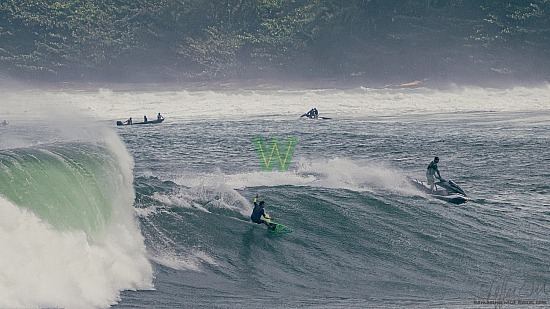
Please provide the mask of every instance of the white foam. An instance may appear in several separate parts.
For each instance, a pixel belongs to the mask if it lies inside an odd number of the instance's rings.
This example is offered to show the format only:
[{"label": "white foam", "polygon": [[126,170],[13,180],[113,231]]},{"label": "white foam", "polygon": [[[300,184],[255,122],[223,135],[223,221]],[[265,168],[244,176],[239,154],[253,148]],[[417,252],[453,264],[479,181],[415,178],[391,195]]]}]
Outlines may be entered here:
[{"label": "white foam", "polygon": [[227,209],[238,212],[244,216],[248,216],[252,210],[249,201],[237,192],[235,188],[228,183],[228,178],[220,172],[207,174],[201,173],[195,173],[178,177],[174,181],[180,185],[188,187],[189,188],[183,188],[175,195],[168,198],[173,202],[178,201],[173,204],[189,208],[195,208],[200,210],[207,211],[206,204],[210,208],[220,208]]},{"label": "white foam", "polygon": [[227,176],[228,185],[233,188],[238,189],[242,189],[248,187],[288,185],[301,186],[311,184],[318,180],[314,175],[305,175],[295,172],[297,171],[280,172],[276,171],[270,172],[266,172],[256,171],[258,172],[245,173],[241,173]]},{"label": "white foam", "polygon": [[372,192],[379,190],[391,191],[409,195],[418,192],[411,187],[402,171],[393,168],[382,162],[366,161],[361,161],[344,158],[321,159],[311,160],[300,158],[297,169],[284,172],[263,172],[259,171],[224,175],[220,173],[206,174],[196,173],[189,175],[183,175],[174,180],[178,184],[191,187],[190,189],[181,191],[177,196],[164,197],[163,203],[171,205],[178,205],[189,208],[196,208],[191,201],[196,199],[205,201],[222,200],[226,201],[213,204],[223,208],[240,211],[245,216],[251,212],[250,202],[235,191],[246,188],[281,186],[285,185],[343,189],[361,192],[367,191]]},{"label": "white foam", "polygon": [[20,208],[0,197],[0,307],[4,308],[58,307],[77,308],[89,308],[106,307],[119,301],[119,291],[129,289],[152,289],[152,270],[149,262],[145,257],[145,249],[142,238],[136,235],[134,228],[118,222],[113,222],[105,232],[92,242],[83,231],[60,231],[53,228],[30,212]]},{"label": "white foam", "polygon": [[550,87],[535,88],[490,89],[474,88],[460,88],[444,91],[425,89],[371,89],[367,91],[351,90],[301,91],[293,92],[273,90],[229,92],[198,91],[131,93],[111,93],[108,99],[103,98],[99,99],[97,94],[89,94],[81,108],[88,106],[94,111],[99,112],[95,114],[98,118],[132,116],[141,116],[141,113],[155,114],[160,111],[166,116],[177,120],[214,119],[236,119],[269,116],[276,118],[297,117],[313,107],[317,107],[323,116],[346,118],[354,117],[399,115],[447,112],[548,110],[550,102],[541,98],[550,97]]},{"label": "white foam", "polygon": [[157,248],[157,252],[151,255],[151,260],[152,260],[161,265],[177,270],[182,270],[201,271],[201,266],[205,264],[213,265],[217,265],[216,261],[206,253],[199,249],[194,249],[188,250],[185,254],[179,253],[175,253],[173,250],[165,248],[163,249]]},{"label": "white foam", "polygon": [[29,211],[14,204],[0,196],[0,308],[26,308],[49,307],[86,308],[107,307],[117,302],[121,291],[131,289],[153,289],[153,274],[139,226],[132,208],[134,197],[132,169],[134,164],[133,159],[126,150],[123,142],[115,132],[75,111],[66,102],[55,100],[56,93],[31,92],[7,93],[6,103],[0,109],[11,117],[5,132],[14,132],[7,137],[14,142],[10,147],[22,147],[35,144],[78,140],[105,145],[111,152],[121,170],[113,171],[113,186],[109,188],[112,192],[103,192],[110,198],[111,214],[105,229],[88,234],[80,230],[58,230]]},{"label": "white foam", "polygon": [[[533,88],[520,87],[505,89],[493,89],[456,87],[444,91],[424,88],[406,89],[381,89],[363,88],[348,90],[310,90],[296,91],[274,90],[208,91],[203,90],[191,91],[186,90],[176,91],[114,91],[102,88],[96,90],[84,91],[61,90],[41,91],[30,90],[24,93],[5,93],[3,100],[3,105],[0,109],[0,115],[13,121],[32,114],[38,117],[41,109],[47,109],[61,102],[67,102],[82,113],[104,121],[122,120],[128,117],[140,118],[145,114],[151,117],[160,112],[167,118],[167,122],[173,122],[203,119],[249,119],[255,117],[266,117],[278,119],[296,118],[313,107],[317,107],[323,117],[346,118],[377,116],[396,116],[418,114],[491,111],[495,112],[512,111],[533,111],[550,109],[550,101],[544,98],[550,97],[550,85]],[[48,104],[41,104],[38,111],[35,102],[51,102]]]}]

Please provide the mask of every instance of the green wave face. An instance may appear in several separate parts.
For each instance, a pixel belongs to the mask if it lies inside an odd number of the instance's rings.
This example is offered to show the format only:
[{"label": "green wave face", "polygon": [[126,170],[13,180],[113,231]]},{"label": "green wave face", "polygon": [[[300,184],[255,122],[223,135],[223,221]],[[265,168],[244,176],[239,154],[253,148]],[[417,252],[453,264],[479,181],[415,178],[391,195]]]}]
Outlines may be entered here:
[{"label": "green wave face", "polygon": [[5,150],[0,151],[0,194],[20,206],[28,209],[58,229],[74,229],[83,230],[89,235],[103,229],[111,217],[113,204],[119,191],[125,181],[122,170],[113,153],[103,146],[95,144],[70,143],[65,144]]}]

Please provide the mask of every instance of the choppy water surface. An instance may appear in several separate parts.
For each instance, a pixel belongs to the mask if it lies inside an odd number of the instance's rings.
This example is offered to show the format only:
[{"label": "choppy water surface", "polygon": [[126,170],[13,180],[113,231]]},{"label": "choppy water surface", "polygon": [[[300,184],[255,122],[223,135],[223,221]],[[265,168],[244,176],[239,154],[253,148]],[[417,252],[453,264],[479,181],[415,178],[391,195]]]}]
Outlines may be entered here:
[{"label": "choppy water surface", "polygon": [[[384,90],[361,89],[344,91],[182,92],[94,92],[49,94],[92,118],[97,126],[108,127],[119,135],[135,163],[133,170],[134,207],[154,275],[154,291],[137,285],[137,291],[122,291],[117,307],[124,308],[236,308],[291,307],[320,308],[409,307],[482,308],[495,307],[493,302],[532,301],[541,305],[550,300],[546,286],[550,278],[549,227],[550,223],[548,133],[550,122],[549,104],[539,99],[548,89],[430,91],[426,89]],[[426,166],[437,154],[442,177],[456,181],[473,199],[457,206],[427,197],[407,184],[406,176],[423,178]],[[263,172],[252,138],[292,137],[298,138],[289,172]],[[257,194],[266,201],[268,213],[295,231],[279,237],[248,221],[252,198]],[[22,123],[33,123],[22,116],[20,123],[10,123],[1,134],[14,146],[2,153],[34,151],[40,141],[33,140],[27,144]],[[146,112],[150,117],[160,111],[168,119],[161,125],[114,127],[114,121],[131,115],[138,119]],[[328,120],[298,119],[299,115],[315,105]],[[56,142],[57,147],[72,148],[75,144]],[[20,289],[2,281],[3,290]],[[3,252],[14,249],[4,242]]]}]

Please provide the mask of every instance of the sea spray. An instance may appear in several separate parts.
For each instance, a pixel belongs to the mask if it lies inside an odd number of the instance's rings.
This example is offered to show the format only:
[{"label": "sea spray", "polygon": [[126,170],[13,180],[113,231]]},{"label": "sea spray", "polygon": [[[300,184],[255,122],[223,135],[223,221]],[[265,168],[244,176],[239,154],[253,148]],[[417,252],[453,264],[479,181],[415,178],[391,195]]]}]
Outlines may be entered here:
[{"label": "sea spray", "polygon": [[134,192],[132,171],[133,161],[118,136],[109,130],[98,128],[91,136],[90,142],[77,138],[62,142],[44,143],[23,148],[0,150],[0,268],[0,307],[52,307],[85,308],[106,307],[118,302],[120,291],[130,289],[152,289],[153,271],[147,256],[143,237],[133,213]]}]

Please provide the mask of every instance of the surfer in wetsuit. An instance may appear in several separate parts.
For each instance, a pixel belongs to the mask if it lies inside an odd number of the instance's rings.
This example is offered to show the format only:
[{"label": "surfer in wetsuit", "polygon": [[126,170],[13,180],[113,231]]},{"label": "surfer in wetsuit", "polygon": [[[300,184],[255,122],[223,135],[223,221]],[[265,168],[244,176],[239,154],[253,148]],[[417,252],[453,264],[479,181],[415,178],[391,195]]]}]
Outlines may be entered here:
[{"label": "surfer in wetsuit", "polygon": [[313,108],[312,111],[313,117],[314,119],[318,119],[318,115],[319,113],[317,109],[315,108]]},{"label": "surfer in wetsuit", "polygon": [[126,124],[130,125],[133,124],[132,117],[130,117],[126,122]]},{"label": "surfer in wetsuit", "polygon": [[164,120],[164,118],[161,114],[160,111],[157,116],[157,121],[161,122],[159,121]]},{"label": "surfer in wetsuit", "polygon": [[252,222],[259,224],[266,224],[266,226],[270,229],[274,230],[276,227],[276,225],[263,219],[262,218],[262,217],[266,219],[271,219],[270,216],[265,213],[265,209],[264,206],[265,202],[263,201],[257,202],[258,196],[257,194],[256,196],[253,201],[254,201],[254,208],[250,218],[251,218]]},{"label": "surfer in wetsuit", "polygon": [[439,157],[435,157],[434,159],[429,165],[426,172],[427,181],[430,186],[430,189],[433,193],[435,186],[435,177],[436,177],[440,180],[442,180],[439,170],[437,165],[439,161]]}]

